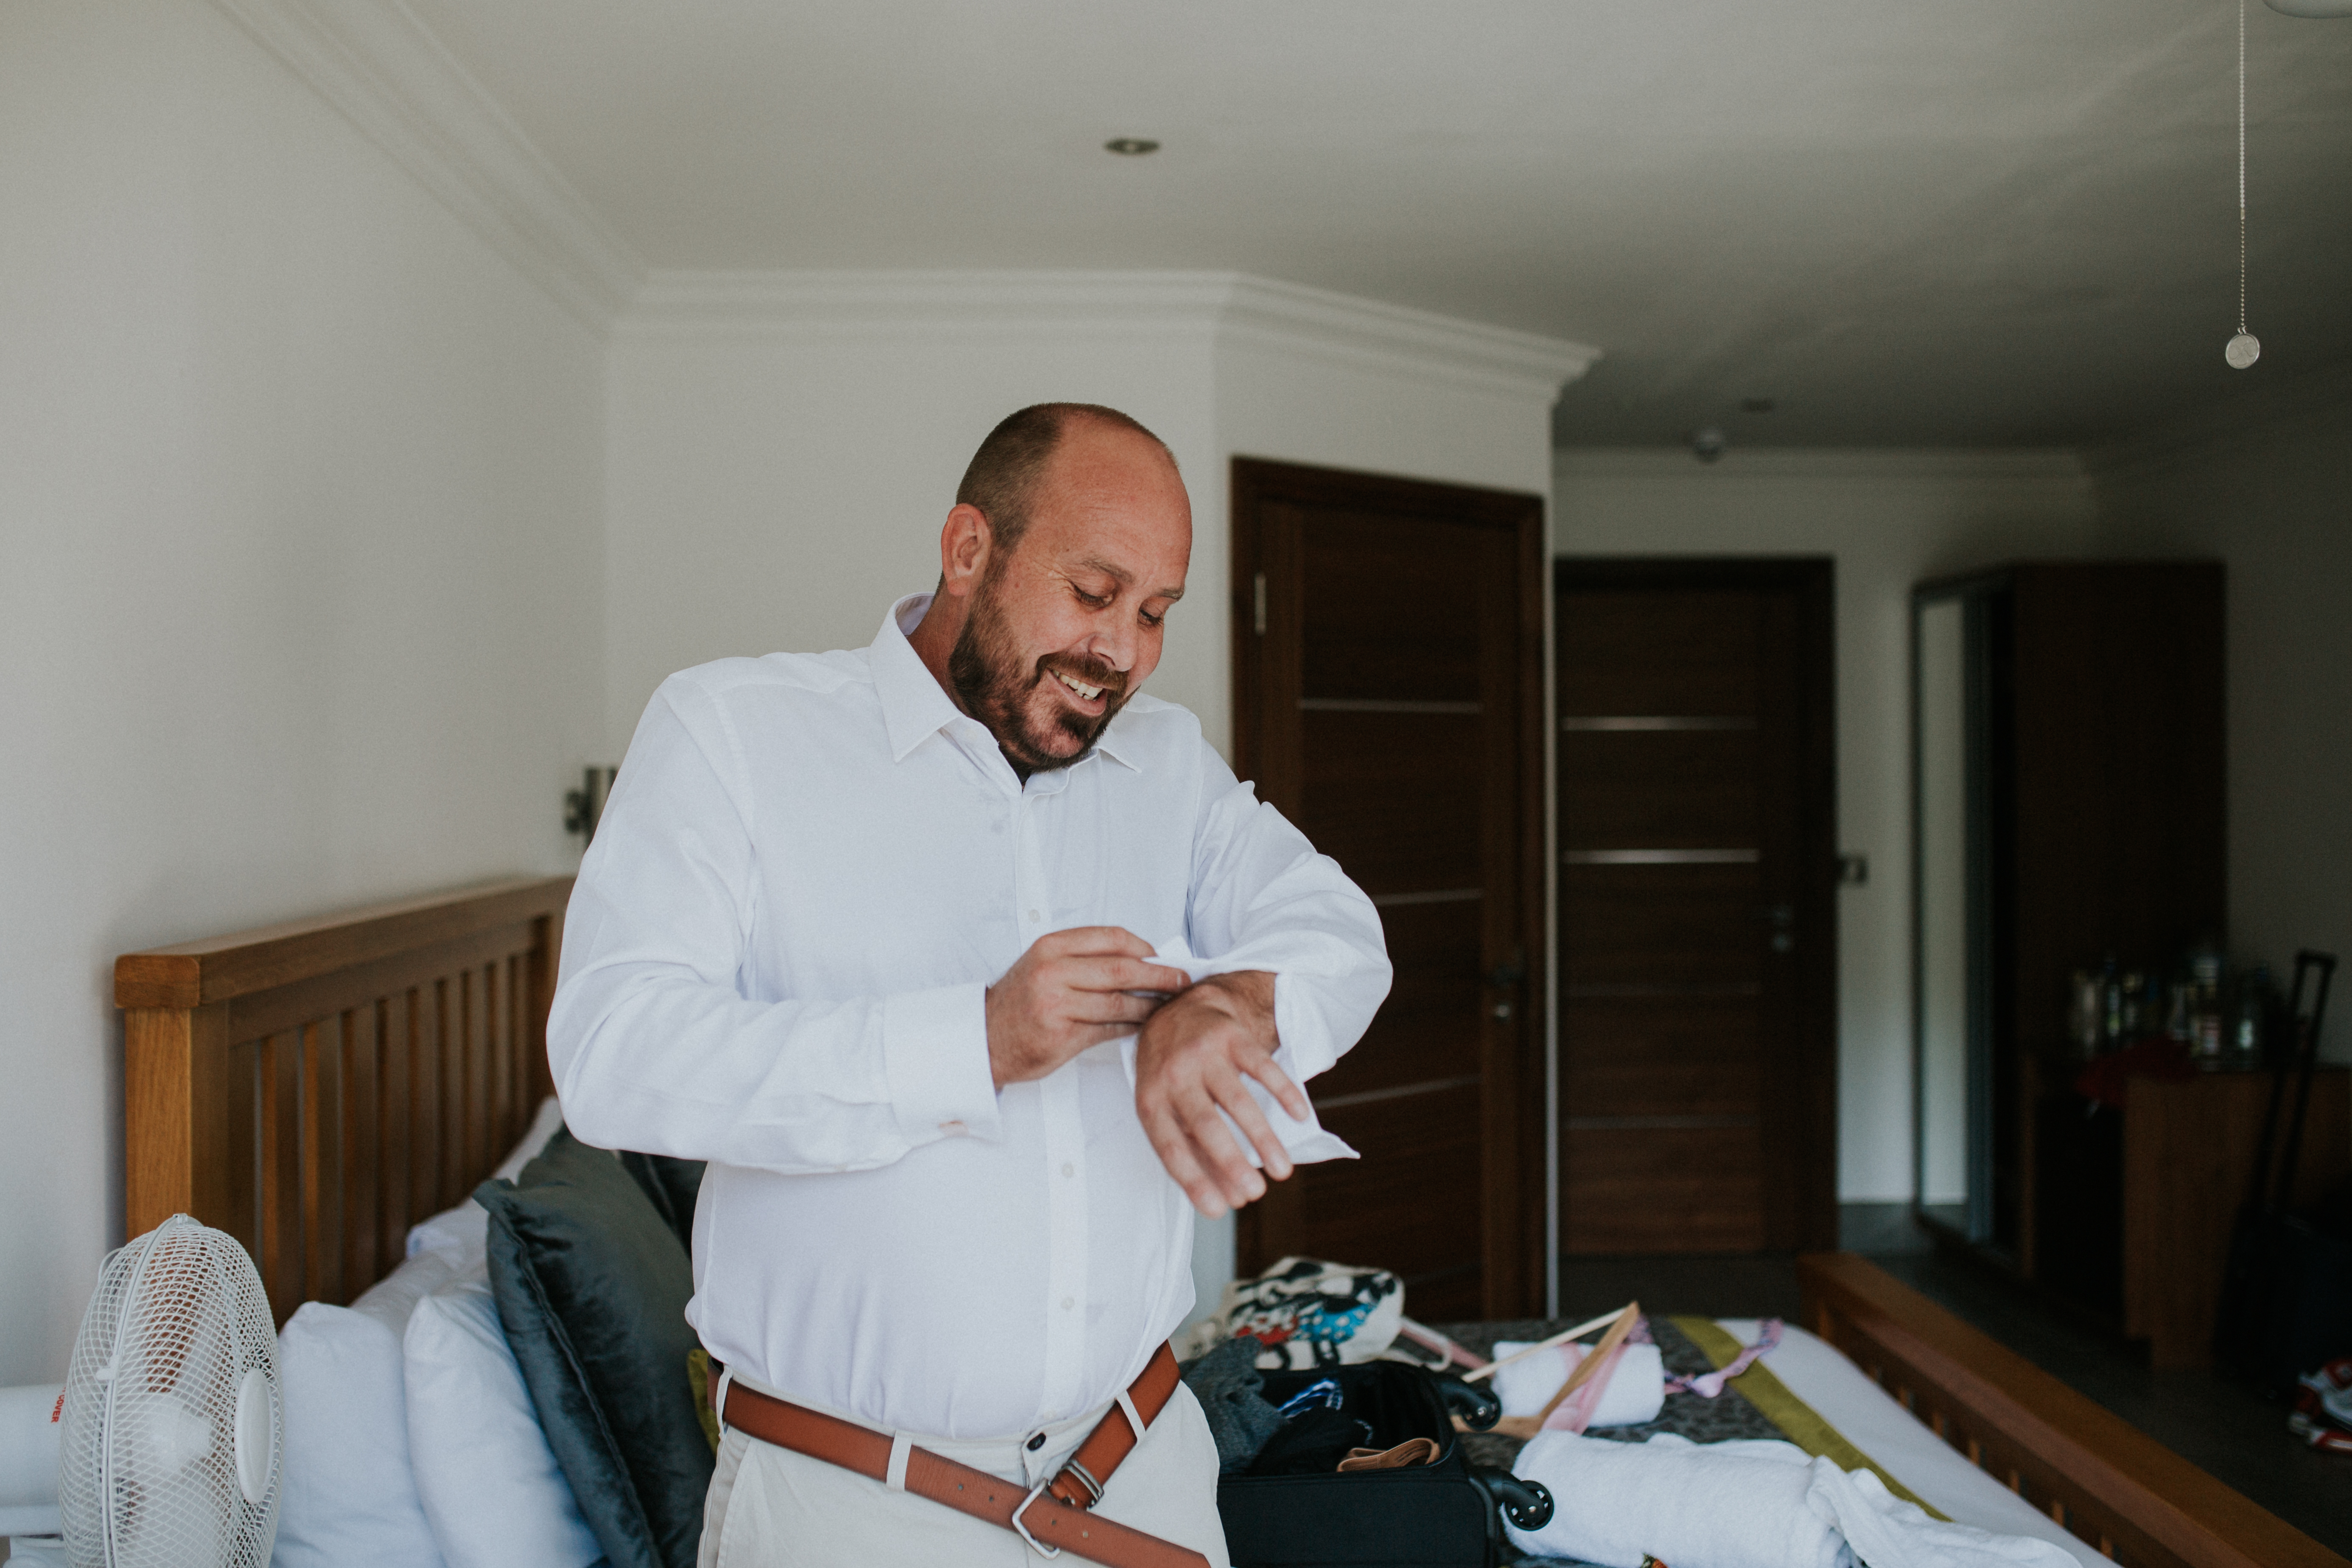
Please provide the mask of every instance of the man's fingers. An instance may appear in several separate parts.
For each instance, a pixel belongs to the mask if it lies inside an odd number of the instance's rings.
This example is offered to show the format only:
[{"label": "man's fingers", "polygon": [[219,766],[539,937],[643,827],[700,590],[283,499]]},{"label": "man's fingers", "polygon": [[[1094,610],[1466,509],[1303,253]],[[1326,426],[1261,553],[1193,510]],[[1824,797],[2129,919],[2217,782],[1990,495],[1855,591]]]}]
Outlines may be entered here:
[{"label": "man's fingers", "polygon": [[1271,1055],[1254,1054],[1242,1064],[1244,1070],[1275,1095],[1277,1101],[1296,1121],[1306,1121],[1311,1114],[1311,1105],[1301,1089],[1293,1081]]},{"label": "man's fingers", "polygon": [[1169,994],[1183,991],[1192,984],[1181,970],[1143,962],[1135,957],[1087,955],[1066,957],[1056,962],[1055,978],[1070,989],[1102,992],[1144,991]]},{"label": "man's fingers", "polygon": [[1235,1076],[1225,1083],[1211,1085],[1210,1093],[1229,1116],[1256,1151],[1267,1180],[1286,1180],[1293,1173],[1286,1151],[1241,1077]]},{"label": "man's fingers", "polygon": [[1118,1026],[1121,1033],[1131,1034],[1162,1005],[1157,998],[1132,995],[1122,990],[1106,993],[1083,993],[1075,997],[1068,1016],[1075,1022],[1086,1025]]},{"label": "man's fingers", "polygon": [[1232,1205],[1236,1208],[1263,1195],[1265,1180],[1250,1164],[1223,1119],[1218,1115],[1218,1105],[1202,1086],[1183,1097],[1175,1109],[1196,1152]]},{"label": "man's fingers", "polygon": [[1113,926],[1069,928],[1040,937],[1033,946],[1050,956],[1117,955],[1138,959],[1152,957],[1155,951],[1150,944],[1126,929]]},{"label": "man's fingers", "polygon": [[1223,1218],[1230,1207],[1215,1182],[1212,1180],[1195,1156],[1191,1141],[1172,1113],[1165,1109],[1146,1119],[1146,1131],[1163,1164],[1199,1213],[1210,1219]]}]

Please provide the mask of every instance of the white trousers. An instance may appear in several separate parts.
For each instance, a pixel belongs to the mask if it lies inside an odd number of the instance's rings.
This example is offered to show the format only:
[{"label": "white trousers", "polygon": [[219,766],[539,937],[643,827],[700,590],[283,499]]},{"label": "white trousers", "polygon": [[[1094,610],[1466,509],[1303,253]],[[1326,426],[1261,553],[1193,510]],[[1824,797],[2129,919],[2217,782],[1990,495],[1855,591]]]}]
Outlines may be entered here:
[{"label": "white trousers", "polygon": [[[1041,1563],[1018,1535],[928,1499],[727,1428],[707,1499],[698,1568],[1024,1568]],[[1097,1514],[1197,1551],[1215,1568],[1230,1568],[1215,1500],[1218,1458],[1206,1419],[1191,1390],[1180,1384],[1142,1440],[1112,1475]],[[1099,1410],[1043,1429],[1045,1440],[1032,1450],[1023,1436],[976,1442],[909,1436],[914,1445],[1027,1488],[1053,1476],[1104,1415]]]}]

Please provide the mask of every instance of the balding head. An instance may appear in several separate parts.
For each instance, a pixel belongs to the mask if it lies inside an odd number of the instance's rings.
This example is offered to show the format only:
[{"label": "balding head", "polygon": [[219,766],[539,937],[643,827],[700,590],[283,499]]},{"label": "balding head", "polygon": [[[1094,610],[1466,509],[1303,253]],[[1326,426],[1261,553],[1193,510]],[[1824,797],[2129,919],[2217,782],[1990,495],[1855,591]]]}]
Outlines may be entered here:
[{"label": "balding head", "polygon": [[1163,441],[1138,421],[1117,409],[1092,404],[1056,402],[1029,405],[1006,417],[986,437],[976,451],[957,490],[956,503],[972,507],[988,519],[997,555],[1009,556],[1034,518],[1036,490],[1066,434],[1075,425],[1085,424],[1124,431],[1149,440],[1173,470],[1177,463]]}]

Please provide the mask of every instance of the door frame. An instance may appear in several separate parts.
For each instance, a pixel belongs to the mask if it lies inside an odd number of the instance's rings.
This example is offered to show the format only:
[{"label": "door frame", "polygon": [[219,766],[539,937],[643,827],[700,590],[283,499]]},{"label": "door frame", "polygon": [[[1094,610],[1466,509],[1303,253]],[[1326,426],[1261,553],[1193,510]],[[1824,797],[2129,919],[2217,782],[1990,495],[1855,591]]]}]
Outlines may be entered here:
[{"label": "door frame", "polygon": [[[1543,496],[1236,456],[1230,465],[1231,629],[1234,766],[1238,776],[1257,781],[1260,795],[1296,819],[1302,780],[1265,774],[1270,753],[1259,697],[1267,673],[1261,626],[1296,625],[1300,611],[1294,572],[1288,595],[1263,595],[1257,581],[1268,564],[1264,536],[1265,508],[1282,502],[1471,524],[1507,532],[1513,540],[1517,584],[1514,664],[1517,674],[1517,764],[1511,783],[1521,841],[1513,858],[1517,910],[1516,921],[1488,921],[1481,962],[1490,972],[1517,949],[1523,971],[1512,994],[1487,988],[1482,1056],[1482,1142],[1487,1152],[1480,1184],[1486,1317],[1536,1316],[1545,1313],[1553,1221],[1549,1201],[1549,684]],[[1250,1258],[1258,1251],[1263,1200],[1236,1213],[1236,1258]],[[1508,1027],[1492,1016],[1496,1002],[1512,1004]]]},{"label": "door frame", "polygon": [[1573,590],[1730,590],[1793,592],[1798,612],[1800,814],[1797,930],[1826,937],[1801,944],[1796,1072],[1780,1104],[1796,1122],[1786,1167],[1766,1166],[1765,1182],[1786,1181],[1793,1198],[1786,1239],[1796,1251],[1833,1250],[1837,1244],[1839,975],[1834,558],[1828,556],[1609,556],[1561,554],[1554,559],[1551,588],[1555,616],[1564,595]]}]

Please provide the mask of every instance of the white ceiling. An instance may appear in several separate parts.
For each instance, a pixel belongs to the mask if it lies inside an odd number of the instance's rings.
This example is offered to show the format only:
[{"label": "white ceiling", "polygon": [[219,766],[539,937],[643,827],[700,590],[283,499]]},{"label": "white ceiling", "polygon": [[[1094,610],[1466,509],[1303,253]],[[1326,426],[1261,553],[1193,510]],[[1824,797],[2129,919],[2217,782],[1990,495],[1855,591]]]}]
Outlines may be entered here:
[{"label": "white ceiling", "polygon": [[[2242,375],[2221,360],[2235,321],[2235,6],[2231,0],[407,0],[410,8],[607,223],[656,268],[1193,268],[1239,270],[1601,344],[1608,357],[1562,400],[1556,426],[1563,443],[1664,442],[1712,421],[1743,443],[2036,444],[2093,441],[2352,358],[2352,21],[2295,20],[2251,6],[2252,318],[2266,356]],[[1134,160],[1100,150],[1113,135],[1157,137],[1164,151]],[[1772,414],[1739,413],[1746,397],[1776,399]]]}]

